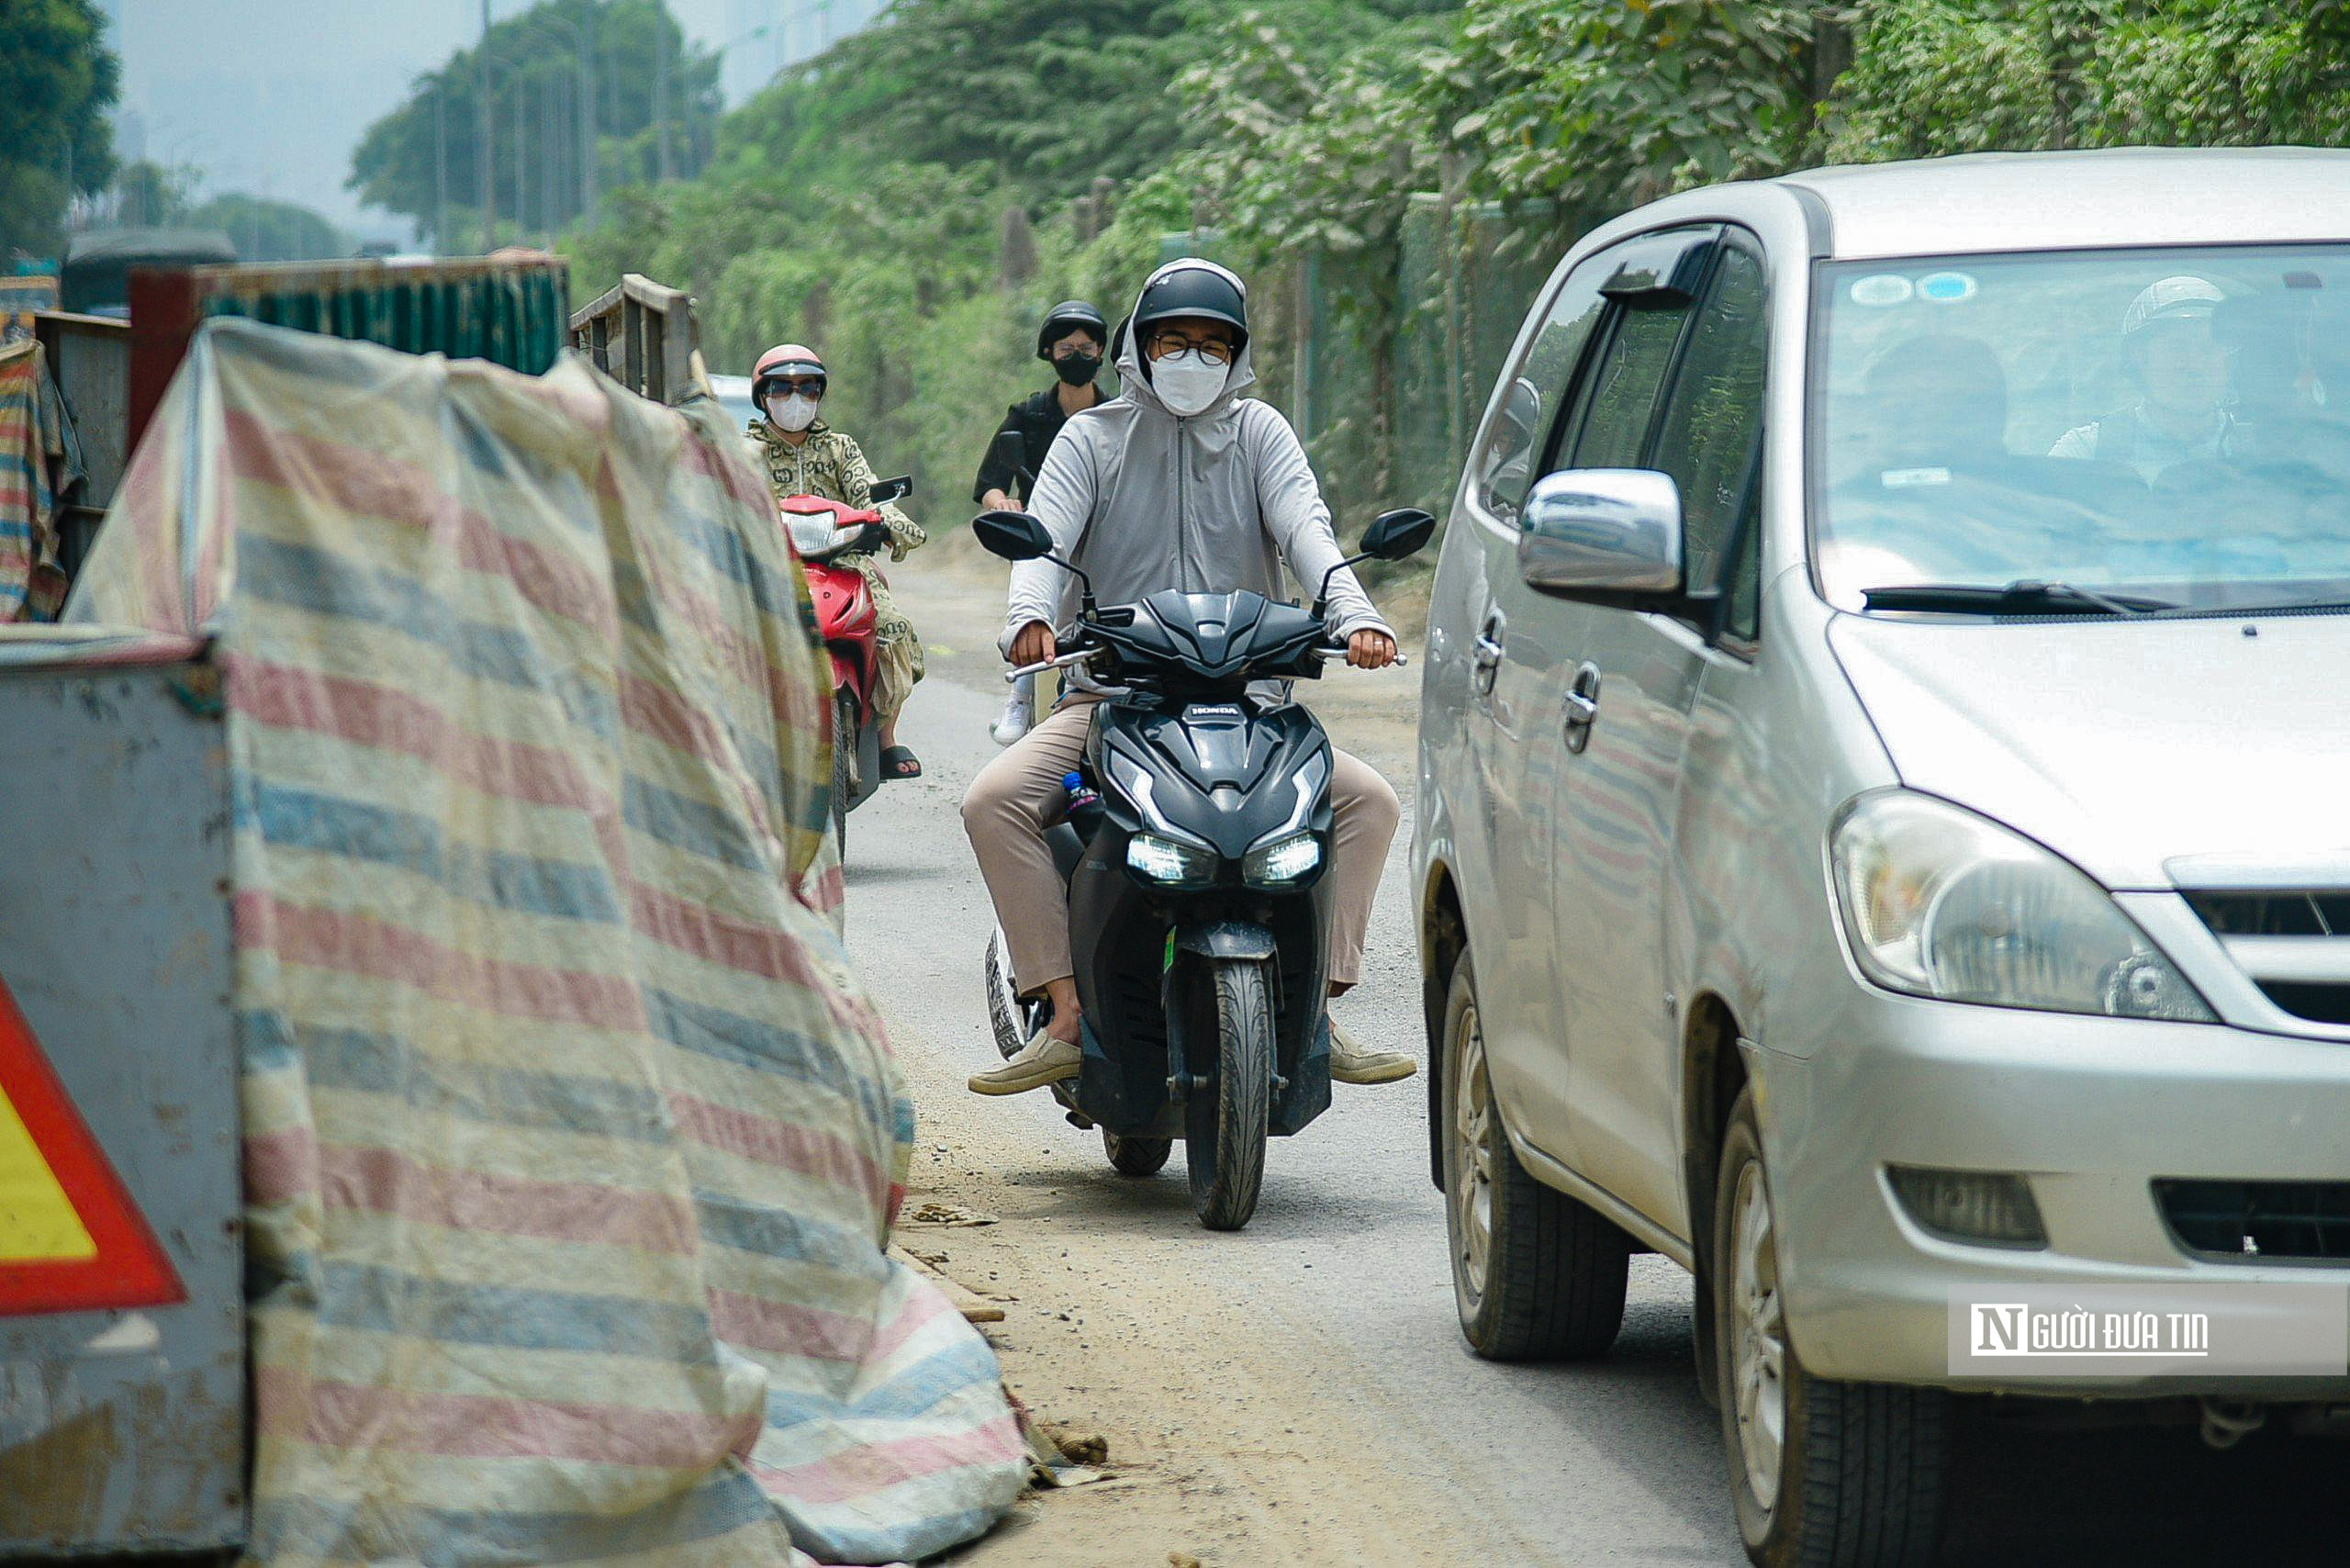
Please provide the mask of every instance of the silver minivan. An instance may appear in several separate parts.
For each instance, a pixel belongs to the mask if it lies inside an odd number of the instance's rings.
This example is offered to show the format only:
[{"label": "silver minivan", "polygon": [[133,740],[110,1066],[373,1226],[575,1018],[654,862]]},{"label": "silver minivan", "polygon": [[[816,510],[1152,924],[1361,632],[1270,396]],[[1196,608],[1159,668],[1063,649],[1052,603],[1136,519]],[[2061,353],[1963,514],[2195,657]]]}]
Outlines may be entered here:
[{"label": "silver minivan", "polygon": [[[2350,154],[2284,149],[1986,156],[1803,174],[1681,194],[1613,221],[1572,248],[1528,314],[1469,454],[1434,588],[1424,688],[1416,864],[1430,1046],[1434,1174],[1447,1194],[1460,1319],[1473,1348],[1496,1359],[1595,1355],[1617,1333],[1630,1251],[1660,1251],[1695,1273],[1700,1382],[1721,1406],[1740,1526],[1757,1563],[1921,1561],[1944,1507],[1949,1406],[1959,1393],[2143,1400],[2226,1444],[2262,1421],[2324,1428],[2350,1411]],[[1967,1336],[2079,1304],[2184,1299],[2217,1300],[2240,1359],[2037,1338],[2004,1361]],[[2298,1335],[2301,1360],[2259,1361]]]}]

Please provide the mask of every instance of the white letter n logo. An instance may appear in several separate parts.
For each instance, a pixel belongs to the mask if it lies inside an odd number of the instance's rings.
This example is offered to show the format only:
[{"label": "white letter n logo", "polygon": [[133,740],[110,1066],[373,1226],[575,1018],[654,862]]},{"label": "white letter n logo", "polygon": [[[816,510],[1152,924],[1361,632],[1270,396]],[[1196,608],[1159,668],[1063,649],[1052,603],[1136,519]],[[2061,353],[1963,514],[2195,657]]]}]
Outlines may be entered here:
[{"label": "white letter n logo", "polygon": [[2025,1353],[2025,1321],[2026,1306],[2022,1304],[1972,1304],[1970,1308],[1973,1321],[1973,1352],[1981,1355],[2018,1355]]}]

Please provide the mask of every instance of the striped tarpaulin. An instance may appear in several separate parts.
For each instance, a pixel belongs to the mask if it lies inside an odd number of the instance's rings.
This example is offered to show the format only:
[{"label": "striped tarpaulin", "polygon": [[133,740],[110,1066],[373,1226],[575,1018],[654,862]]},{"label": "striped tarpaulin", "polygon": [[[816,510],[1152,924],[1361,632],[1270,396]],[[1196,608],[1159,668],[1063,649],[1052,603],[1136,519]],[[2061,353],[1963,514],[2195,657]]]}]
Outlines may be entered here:
[{"label": "striped tarpaulin", "polygon": [[827,680],[804,585],[773,524],[771,505],[714,403],[676,412],[629,396],[569,358],[543,378],[229,320],[207,326],[132,464],[68,619],[218,637],[235,785],[236,930],[257,1414],[252,1558],[272,1563],[778,1562],[796,1549],[825,1561],[876,1563],[930,1553],[986,1529],[1024,1484],[1026,1450],[990,1350],[941,1294],[883,1254],[907,1163],[913,1114],[872,1006],[850,972],[829,914]]},{"label": "striped tarpaulin", "polygon": [[51,454],[62,454],[63,442],[55,395],[48,385],[41,345],[28,340],[0,346],[0,622],[54,617],[64,583],[56,563],[55,502],[50,470]]}]

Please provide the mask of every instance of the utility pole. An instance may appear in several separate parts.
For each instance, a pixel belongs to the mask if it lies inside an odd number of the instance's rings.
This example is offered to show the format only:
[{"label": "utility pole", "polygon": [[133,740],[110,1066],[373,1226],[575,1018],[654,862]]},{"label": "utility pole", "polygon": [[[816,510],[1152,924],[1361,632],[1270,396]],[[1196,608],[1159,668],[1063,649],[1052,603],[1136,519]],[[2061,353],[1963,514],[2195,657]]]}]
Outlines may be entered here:
[{"label": "utility pole", "polygon": [[583,219],[595,209],[598,196],[597,162],[598,145],[598,97],[595,66],[595,28],[599,17],[592,16],[576,28],[581,95],[578,104],[580,159],[581,212]]},{"label": "utility pole", "polygon": [[435,180],[435,214],[433,230],[433,249],[438,253],[446,253],[448,243],[448,210],[449,179],[446,108],[447,83],[445,73],[434,81]]},{"label": "utility pole", "polygon": [[482,0],[482,40],[477,55],[475,86],[477,115],[476,154],[476,194],[480,209],[481,252],[486,254],[494,248],[497,207],[489,44],[491,26],[490,0]]},{"label": "utility pole", "polygon": [[665,0],[655,13],[655,115],[657,129],[657,154],[656,175],[659,182],[666,183],[674,178],[674,166],[670,106],[671,86],[671,17]]}]

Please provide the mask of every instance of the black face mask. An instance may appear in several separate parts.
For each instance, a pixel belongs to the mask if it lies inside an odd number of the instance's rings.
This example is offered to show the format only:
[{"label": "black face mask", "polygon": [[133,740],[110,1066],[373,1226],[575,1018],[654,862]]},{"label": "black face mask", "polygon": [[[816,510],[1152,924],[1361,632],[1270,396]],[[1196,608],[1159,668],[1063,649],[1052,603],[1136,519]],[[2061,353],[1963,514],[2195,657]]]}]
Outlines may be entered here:
[{"label": "black face mask", "polygon": [[1072,355],[1053,360],[1054,369],[1062,382],[1073,386],[1091,384],[1096,378],[1103,363],[1098,355]]}]

